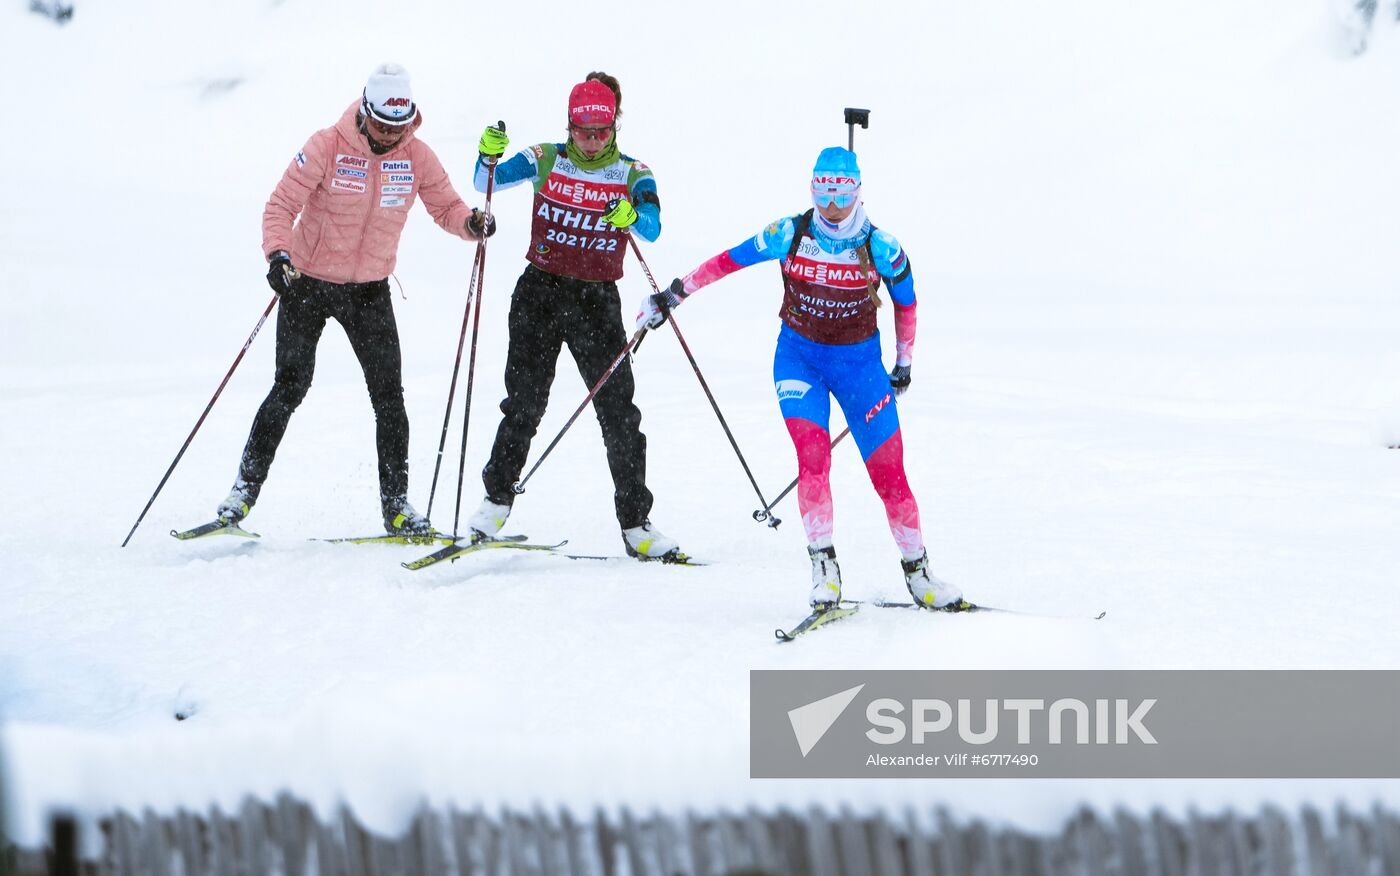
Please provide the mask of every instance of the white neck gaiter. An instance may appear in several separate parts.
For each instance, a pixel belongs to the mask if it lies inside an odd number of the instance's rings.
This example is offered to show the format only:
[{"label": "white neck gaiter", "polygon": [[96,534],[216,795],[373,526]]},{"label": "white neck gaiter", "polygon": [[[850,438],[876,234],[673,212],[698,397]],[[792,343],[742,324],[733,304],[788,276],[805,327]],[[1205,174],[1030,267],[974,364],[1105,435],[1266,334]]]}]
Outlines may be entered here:
[{"label": "white neck gaiter", "polygon": [[867,223],[867,216],[862,203],[838,224],[832,224],[822,217],[819,210],[813,209],[812,228],[822,237],[835,241],[843,241],[857,236],[865,227]]}]

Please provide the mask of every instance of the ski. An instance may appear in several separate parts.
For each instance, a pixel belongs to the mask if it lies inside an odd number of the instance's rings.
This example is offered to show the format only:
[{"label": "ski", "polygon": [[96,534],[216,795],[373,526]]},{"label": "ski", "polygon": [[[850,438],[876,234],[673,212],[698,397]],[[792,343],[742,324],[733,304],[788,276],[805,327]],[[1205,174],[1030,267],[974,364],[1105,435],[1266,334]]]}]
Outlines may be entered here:
[{"label": "ski", "polygon": [[[386,534],[373,536],[330,538],[314,538],[309,540],[325,543],[340,544],[360,544],[451,545],[458,541],[450,535],[442,533],[412,535],[390,535]],[[242,528],[236,523],[222,520],[218,520],[184,531],[171,530],[171,536],[180,540],[190,540],[215,535],[231,535],[249,538],[260,538],[260,534]],[[522,543],[526,536],[510,536],[500,540]]]},{"label": "ski", "polygon": [[[310,540],[324,543],[337,544],[383,544],[428,545],[435,544],[445,546],[454,544],[461,540],[445,533],[436,532],[429,534],[403,535],[382,535],[355,537],[323,538],[314,538]],[[526,540],[526,536],[509,536],[499,540],[522,542]]]},{"label": "ski", "polygon": [[876,600],[843,599],[838,607],[814,612],[791,630],[776,629],[775,635],[779,642],[789,642],[812,630],[854,614],[863,604],[881,608],[911,609],[924,610],[945,614],[957,614],[989,612],[1054,619],[1073,620],[1101,620],[1107,615],[1105,610],[1091,616],[1046,614],[971,603],[965,599],[944,608],[929,609],[911,602],[895,602]]},{"label": "ski", "polygon": [[179,540],[191,540],[216,535],[228,535],[249,538],[259,538],[260,534],[243,529],[234,521],[221,519],[182,531],[171,529],[170,535]]},{"label": "ski", "polygon": [[[1051,614],[970,603],[966,600],[962,600],[955,606],[931,609],[925,609],[934,612],[950,614],[984,612],[991,612],[1052,619],[1077,620],[1102,620],[1106,615],[1106,610],[1093,615],[1073,615]],[[873,600],[844,600],[842,601],[858,604],[869,604],[876,607],[906,609],[920,609],[925,608],[912,602]]]},{"label": "ski", "polygon": [[802,635],[830,623],[850,616],[856,613],[860,608],[859,604],[847,604],[813,612],[791,630],[775,629],[775,636],[779,642],[790,642]]},{"label": "ski", "polygon": [[701,567],[709,564],[705,562],[697,560],[683,553],[677,553],[654,557],[613,555],[584,555],[559,552],[559,556],[569,559],[622,562],[634,560],[639,562],[694,567]]},{"label": "ski", "polygon": [[473,541],[460,540],[444,547],[433,553],[414,561],[400,564],[406,569],[417,570],[483,550],[498,549],[510,549],[530,551],[554,551],[566,544],[567,540],[552,545],[527,543],[521,537],[489,538]]}]

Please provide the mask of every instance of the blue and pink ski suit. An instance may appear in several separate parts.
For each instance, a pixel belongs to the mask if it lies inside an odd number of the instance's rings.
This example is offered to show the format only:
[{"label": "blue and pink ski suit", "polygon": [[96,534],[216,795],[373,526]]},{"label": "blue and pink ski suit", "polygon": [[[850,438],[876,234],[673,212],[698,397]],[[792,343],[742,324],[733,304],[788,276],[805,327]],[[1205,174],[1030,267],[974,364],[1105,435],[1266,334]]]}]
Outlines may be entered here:
[{"label": "blue and pink ski suit", "polygon": [[682,279],[687,295],[737,270],[766,261],[780,260],[785,292],[779,315],[782,321],[773,362],[773,377],[781,411],[797,452],[799,472],[798,503],[808,541],[815,549],[832,545],[833,513],[829,476],[831,459],[829,426],[831,398],[839,404],[885,509],[891,532],[905,560],[924,555],[918,508],[905,474],[896,396],[882,362],[875,297],[882,282],[893,301],[896,333],[896,365],[910,366],[916,330],[916,300],[912,272],[906,255],[895,237],[871,225],[860,205],[846,221],[834,226],[816,212],[777,220],[750,239],[710,259]]}]

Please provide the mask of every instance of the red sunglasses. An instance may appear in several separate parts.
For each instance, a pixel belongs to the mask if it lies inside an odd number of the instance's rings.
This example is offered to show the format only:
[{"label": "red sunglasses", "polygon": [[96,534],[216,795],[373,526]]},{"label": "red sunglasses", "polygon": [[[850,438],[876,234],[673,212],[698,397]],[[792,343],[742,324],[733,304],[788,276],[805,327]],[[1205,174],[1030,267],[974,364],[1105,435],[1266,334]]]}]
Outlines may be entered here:
[{"label": "red sunglasses", "polygon": [[570,124],[569,128],[572,133],[581,139],[601,140],[605,140],[612,135],[614,129],[613,125],[598,127],[583,127]]},{"label": "red sunglasses", "polygon": [[394,125],[383,122],[369,114],[366,118],[369,125],[377,132],[382,135],[388,135],[396,133],[402,133],[408,129],[408,123],[402,124]]}]

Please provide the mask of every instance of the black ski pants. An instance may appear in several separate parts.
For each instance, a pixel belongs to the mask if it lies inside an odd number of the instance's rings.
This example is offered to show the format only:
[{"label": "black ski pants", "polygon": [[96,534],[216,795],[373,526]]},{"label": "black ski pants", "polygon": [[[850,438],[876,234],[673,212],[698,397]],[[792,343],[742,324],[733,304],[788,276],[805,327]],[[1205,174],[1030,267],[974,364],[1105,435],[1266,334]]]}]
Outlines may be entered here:
[{"label": "black ski pants", "polygon": [[[509,343],[505,375],[506,398],[500,405],[503,415],[483,478],[486,494],[495,503],[509,505],[515,500],[512,488],[523,470],[532,440],[545,411],[562,345],[568,347],[586,387],[591,388],[627,343],[617,287],[613,282],[586,281],[550,274],[530,264],[520,278],[513,294],[508,321]],[[624,360],[593,400],[614,485],[615,514],[622,529],[640,526],[647,518],[654,498],[645,485],[646,440],[640,429],[641,413],[633,402],[634,382],[629,360]]]},{"label": "black ski pants", "polygon": [[274,385],[256,415],[240,464],[240,478],[260,490],[292,415],[306,395],[313,378],[317,346],[328,318],[339,321],[362,368],[376,420],[376,439],[381,497],[404,496],[407,489],[409,426],[404,403],[401,375],[401,350],[387,279],[365,283],[336,284],[303,275],[280,301],[276,337],[276,365]]}]

